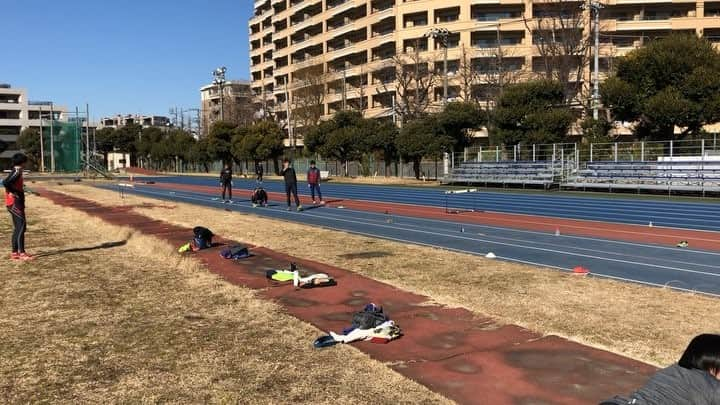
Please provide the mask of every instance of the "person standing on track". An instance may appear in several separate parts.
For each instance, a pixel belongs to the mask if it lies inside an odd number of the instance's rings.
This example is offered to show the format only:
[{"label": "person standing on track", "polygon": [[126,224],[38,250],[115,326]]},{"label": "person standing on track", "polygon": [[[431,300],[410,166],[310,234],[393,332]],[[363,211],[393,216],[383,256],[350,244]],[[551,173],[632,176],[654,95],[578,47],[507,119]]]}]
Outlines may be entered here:
[{"label": "person standing on track", "polygon": [[320,188],[321,175],[320,170],[316,167],[316,163],[313,159],[310,162],[310,167],[307,173],[307,180],[311,193],[313,204],[317,204],[315,197],[316,191],[321,205],[326,204],[323,200],[322,195]]},{"label": "person standing on track", "polygon": [[295,170],[290,166],[290,162],[287,158],[283,160],[283,169],[281,173],[284,179],[285,183],[285,187],[288,209],[286,210],[291,211],[291,193],[294,197],[295,203],[296,203],[297,211],[302,211],[303,209],[298,196],[297,185],[297,178]]},{"label": "person standing on track", "polygon": [[262,183],[263,181],[264,168],[261,162],[256,162],[255,167],[256,180],[258,183]]},{"label": "person standing on track", "polygon": [[3,185],[5,189],[5,195],[6,207],[12,217],[13,227],[11,260],[17,260],[24,261],[33,260],[34,258],[25,252],[25,234],[27,227],[27,221],[25,213],[25,197],[23,179],[23,172],[24,166],[27,162],[27,157],[21,153],[17,153],[12,157],[13,167],[9,175],[3,181]]},{"label": "person standing on track", "polygon": [[[225,203],[232,203],[232,170],[229,165],[225,165],[224,169],[220,172],[220,184],[222,188],[222,201]],[[228,199],[225,199],[226,191],[228,194]]]}]

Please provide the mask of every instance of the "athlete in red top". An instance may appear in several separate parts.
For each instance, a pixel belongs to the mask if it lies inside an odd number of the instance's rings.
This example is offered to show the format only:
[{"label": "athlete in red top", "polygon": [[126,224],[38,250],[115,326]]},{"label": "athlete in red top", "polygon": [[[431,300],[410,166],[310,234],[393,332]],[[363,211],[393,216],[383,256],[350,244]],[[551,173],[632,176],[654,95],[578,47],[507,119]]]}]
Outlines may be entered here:
[{"label": "athlete in red top", "polygon": [[7,210],[10,212],[12,219],[14,228],[12,236],[12,249],[11,260],[31,260],[34,258],[25,252],[25,233],[27,226],[27,222],[25,212],[25,197],[23,181],[23,172],[24,166],[27,162],[27,157],[23,154],[19,153],[12,156],[13,168],[8,176],[3,181],[3,185],[5,189],[5,201]]}]

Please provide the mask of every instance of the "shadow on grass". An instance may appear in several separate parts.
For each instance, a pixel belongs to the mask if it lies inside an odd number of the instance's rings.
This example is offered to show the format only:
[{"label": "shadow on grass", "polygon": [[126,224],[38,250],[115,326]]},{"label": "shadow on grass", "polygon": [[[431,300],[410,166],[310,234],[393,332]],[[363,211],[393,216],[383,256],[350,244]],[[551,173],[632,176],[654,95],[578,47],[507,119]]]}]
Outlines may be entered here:
[{"label": "shadow on grass", "polygon": [[34,256],[40,258],[45,257],[56,256],[68,253],[83,252],[98,250],[110,249],[127,245],[127,240],[122,241],[112,242],[103,243],[99,245],[92,246],[86,247],[70,248],[56,251],[40,253]]}]

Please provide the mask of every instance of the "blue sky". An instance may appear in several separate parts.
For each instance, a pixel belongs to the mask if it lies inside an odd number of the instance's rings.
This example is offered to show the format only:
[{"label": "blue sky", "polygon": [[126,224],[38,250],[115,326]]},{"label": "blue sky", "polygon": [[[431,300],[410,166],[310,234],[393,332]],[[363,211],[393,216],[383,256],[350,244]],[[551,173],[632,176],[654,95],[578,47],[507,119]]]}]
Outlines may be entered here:
[{"label": "blue sky", "polygon": [[2,31],[0,35],[0,82],[28,89],[30,100],[51,100],[70,109],[90,103],[92,118],[120,113],[168,114],[168,109],[173,106],[189,108],[199,106],[199,88],[213,79],[211,73],[216,66],[226,65],[229,79],[245,79],[249,78],[248,20],[252,13],[252,0],[40,0],[0,0],[2,4]]}]

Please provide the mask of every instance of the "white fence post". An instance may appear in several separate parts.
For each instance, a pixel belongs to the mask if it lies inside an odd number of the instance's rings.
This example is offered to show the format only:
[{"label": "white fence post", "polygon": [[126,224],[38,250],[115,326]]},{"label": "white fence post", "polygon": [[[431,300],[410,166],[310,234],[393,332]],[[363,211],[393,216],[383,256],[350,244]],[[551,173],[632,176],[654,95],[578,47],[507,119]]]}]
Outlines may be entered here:
[{"label": "white fence post", "polygon": [[670,156],[672,159],[673,155],[673,145],[674,147],[673,142],[671,139],[670,144]]},{"label": "white fence post", "polygon": [[482,155],[483,149],[482,151],[482,146],[480,146],[479,152],[478,156],[479,154],[479,162],[482,162],[483,157]]},{"label": "white fence post", "polygon": [[580,166],[580,152],[577,146],[577,143],[575,143],[575,171],[579,170]]},{"label": "white fence post", "polygon": [[643,142],[641,142],[641,161],[644,162],[645,160],[645,143]]},{"label": "white fence post", "polygon": [[514,145],[513,152],[513,161],[516,162],[517,162],[517,155],[518,145]]},{"label": "white fence post", "polygon": [[499,146],[496,146],[496,162],[499,162],[500,153],[499,148]]},{"label": "white fence post", "polygon": [[553,162],[557,161],[556,160],[556,144],[553,144],[552,163]]},{"label": "white fence post", "polygon": [[613,147],[614,149],[614,162],[617,162],[618,160],[618,143],[616,142]]},{"label": "white fence post", "polygon": [[704,157],[705,153],[705,139],[702,139],[701,142],[701,157]]},{"label": "white fence post", "polygon": [[533,144],[532,157],[533,162],[536,162],[536,144]]},{"label": "white fence post", "polygon": [[595,144],[591,143],[590,146],[590,151],[589,162],[593,163],[593,145]]},{"label": "white fence post", "polygon": [[451,166],[454,170],[455,166],[455,152],[453,151],[451,155]]}]

